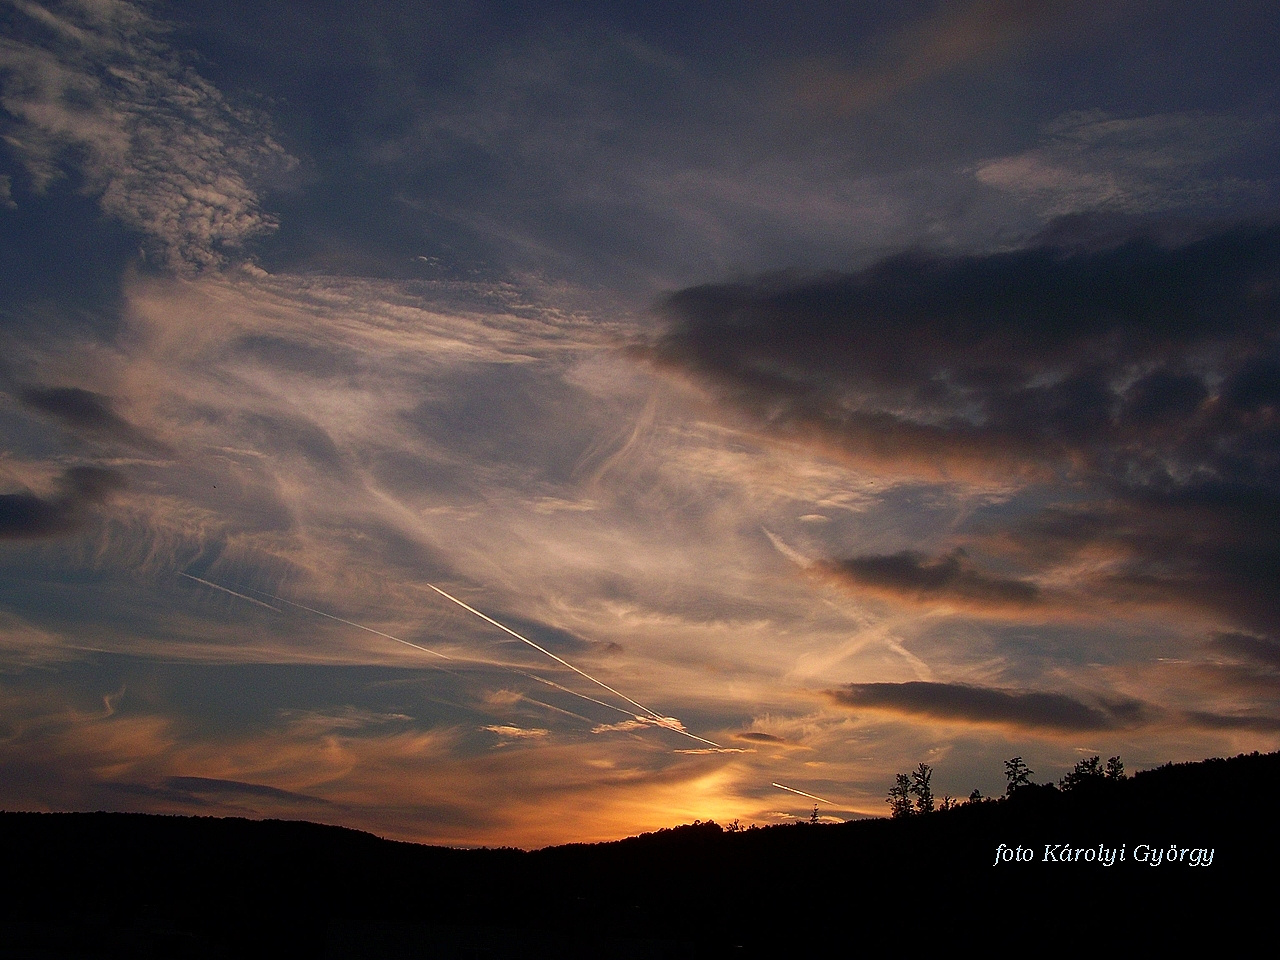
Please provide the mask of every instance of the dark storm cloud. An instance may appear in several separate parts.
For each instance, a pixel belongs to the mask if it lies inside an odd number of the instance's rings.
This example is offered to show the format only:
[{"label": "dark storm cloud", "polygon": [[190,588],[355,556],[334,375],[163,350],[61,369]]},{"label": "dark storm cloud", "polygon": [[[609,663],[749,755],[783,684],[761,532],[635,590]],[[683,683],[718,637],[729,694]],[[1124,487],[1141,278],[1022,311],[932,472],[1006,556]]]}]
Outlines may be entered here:
[{"label": "dark storm cloud", "polygon": [[[1109,375],[1131,365],[1183,359],[1195,348],[1225,342],[1262,344],[1274,337],[1280,294],[1280,228],[1228,230],[1176,248],[1141,239],[1097,251],[1066,251],[1050,247],[952,258],[913,252],[892,257],[854,274],[829,273],[814,277],[775,276],[738,284],[694,287],[672,294],[662,306],[671,324],[654,348],[657,358],[715,378],[744,402],[790,404],[798,416],[860,409],[850,403],[867,384],[950,414],[948,431],[968,422],[994,442],[1047,443],[1064,430],[1073,434],[1069,418],[1083,411],[1093,417]],[[1020,415],[1027,400],[1037,403],[1037,428]],[[1047,386],[1030,382],[1032,375],[1059,372]],[[937,423],[937,417],[903,415],[903,422]]]},{"label": "dark storm cloud", "polygon": [[[973,469],[1003,465],[1021,472],[1081,467],[1112,473],[1166,469],[1171,458],[1221,461],[1232,455],[1231,474],[1260,465],[1275,452],[1275,425],[1254,413],[1266,405],[1266,374],[1274,362],[1280,252],[1276,231],[1267,231],[1251,246],[1238,236],[1205,240],[1195,250],[1165,251],[1139,244],[1098,254],[1063,256],[1044,250],[950,261],[913,256],[887,261],[861,274],[682,291],[664,305],[673,322],[652,351],[659,362],[690,370],[718,384],[728,401],[764,419],[772,430],[900,468]],[[1223,381],[1221,401],[1213,404],[1205,373]],[[1218,436],[1232,440],[1226,448],[1212,449]]]},{"label": "dark storm cloud", "polygon": [[[1267,532],[1280,527],[1280,227],[1247,224],[1171,244],[1144,237],[1090,248],[1087,243],[967,256],[896,255],[859,272],[808,277],[774,276],[736,284],[690,288],[670,296],[661,307],[669,324],[649,349],[658,362],[713,382],[727,402],[757,418],[765,430],[892,471],[955,478],[980,473],[1037,483],[1052,496],[1036,514],[986,521],[987,549],[1007,552],[1032,571],[1067,562],[1087,550],[1112,562],[1081,586],[1118,603],[1193,605],[1250,630],[1280,630],[1280,604],[1271,585],[1280,581],[1280,548]],[[1032,604],[1038,595],[1031,581],[991,576],[952,557],[899,554],[851,558],[827,565],[851,585],[898,595]]]},{"label": "dark storm cloud", "polygon": [[1024,728],[1052,729],[1064,732],[1110,730],[1133,726],[1145,720],[1147,708],[1138,701],[1127,700],[1089,704],[1065,695],[1035,692],[1016,692],[959,684],[923,682],[900,683],[856,683],[827,693],[835,702],[851,707],[965,723],[1006,725]]},{"label": "dark storm cloud", "polygon": [[44,498],[28,493],[0,494],[0,539],[33,539],[51,537],[75,531],[89,521],[92,515],[92,508],[105,502],[111,494],[124,487],[124,477],[116,471],[98,467],[83,466],[67,469],[58,482],[59,491],[52,497]]},{"label": "dark storm cloud", "polygon": [[865,555],[824,564],[825,571],[836,578],[862,588],[897,598],[914,600],[943,599],[985,606],[1028,606],[1040,601],[1041,591],[1037,585],[1022,580],[992,576],[976,570],[962,549],[933,560],[918,552],[905,551],[889,555]]},{"label": "dark storm cloud", "polygon": [[144,451],[158,453],[170,453],[168,446],[150,437],[115,411],[110,397],[76,387],[54,387],[50,388],[31,388],[22,392],[21,399],[28,407],[53,417],[73,432],[99,439],[113,440]]}]

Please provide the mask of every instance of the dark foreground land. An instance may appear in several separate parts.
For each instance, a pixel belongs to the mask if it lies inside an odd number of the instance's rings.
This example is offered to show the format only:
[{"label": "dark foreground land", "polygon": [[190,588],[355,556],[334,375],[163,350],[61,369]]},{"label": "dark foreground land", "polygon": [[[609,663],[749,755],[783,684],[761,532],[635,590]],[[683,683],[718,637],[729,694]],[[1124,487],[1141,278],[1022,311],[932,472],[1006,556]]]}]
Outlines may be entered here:
[{"label": "dark foreground land", "polygon": [[974,941],[1001,955],[1082,937],[1084,945],[1129,929],[1135,941],[1217,930],[1217,934],[1270,926],[1280,823],[1273,805],[1280,794],[1280,753],[1170,766],[1064,793],[1048,786],[1024,788],[1005,800],[901,819],[728,831],[712,823],[694,824],[609,844],[564,846],[537,851],[444,849],[388,841],[357,831],[308,823],[114,814],[0,813],[0,960],[41,957],[676,957],[831,954],[850,957],[871,945],[898,942],[904,952],[927,933],[936,956],[949,944]]}]

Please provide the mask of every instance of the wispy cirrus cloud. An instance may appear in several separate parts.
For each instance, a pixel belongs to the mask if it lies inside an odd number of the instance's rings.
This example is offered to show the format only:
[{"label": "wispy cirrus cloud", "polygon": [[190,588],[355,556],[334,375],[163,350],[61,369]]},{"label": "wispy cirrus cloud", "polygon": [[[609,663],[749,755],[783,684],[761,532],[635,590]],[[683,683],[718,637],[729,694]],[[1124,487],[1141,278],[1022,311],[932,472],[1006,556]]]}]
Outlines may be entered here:
[{"label": "wispy cirrus cloud", "polygon": [[1221,160],[1233,154],[1248,153],[1270,138],[1274,121],[1227,114],[1196,113],[1117,117],[1096,110],[1068,113],[1047,125],[1041,145],[1021,153],[981,162],[973,174],[983,184],[1016,194],[1036,203],[1045,219],[1084,212],[1154,213],[1167,210],[1221,210],[1253,203],[1274,193],[1277,185],[1270,179],[1250,179],[1221,171]]},{"label": "wispy cirrus cloud", "polygon": [[274,229],[275,221],[263,211],[253,182],[285,172],[295,162],[266,132],[263,118],[234,106],[164,43],[165,26],[140,7],[125,2],[95,3],[69,1],[60,3],[13,2],[14,33],[0,42],[0,69],[6,74],[0,104],[6,113],[5,140],[37,193],[71,169],[97,197],[104,211],[142,233],[158,261],[172,269],[206,268],[223,262],[225,252]]},{"label": "wispy cirrus cloud", "polygon": [[544,728],[529,728],[521,727],[510,724],[493,724],[483,727],[486,731],[496,735],[498,739],[496,746],[504,746],[511,742],[517,742],[522,740],[541,739],[549,735],[550,731]]},{"label": "wispy cirrus cloud", "polygon": [[959,69],[987,66],[1050,36],[1058,41],[1100,26],[1102,18],[1096,6],[1076,0],[1051,0],[1033,6],[1013,0],[972,0],[943,7],[938,13],[891,32],[877,51],[864,58],[869,61],[857,67],[812,66],[798,73],[796,95],[809,106],[845,114],[875,104]]}]

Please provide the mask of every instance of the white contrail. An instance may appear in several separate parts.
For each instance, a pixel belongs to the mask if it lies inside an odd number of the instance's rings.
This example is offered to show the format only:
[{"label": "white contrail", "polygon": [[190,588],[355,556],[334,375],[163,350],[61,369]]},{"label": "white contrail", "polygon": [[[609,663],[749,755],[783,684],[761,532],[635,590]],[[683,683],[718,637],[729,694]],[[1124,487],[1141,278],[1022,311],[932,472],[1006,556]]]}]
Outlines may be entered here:
[{"label": "white contrail", "polygon": [[654,720],[664,719],[657,713],[628,697],[602,681],[595,678],[543,647],[432,584],[428,583],[426,585],[447,599],[556,661],[559,663],[612,693],[648,714]]},{"label": "white contrail", "polygon": [[[253,590],[275,600],[371,633],[443,659],[450,660],[455,659],[425,647],[380,631],[266,592]],[[179,575],[253,603],[257,604],[278,613],[282,612],[278,608],[220,585],[179,571]]]},{"label": "white contrail", "polygon": [[525,695],[521,694],[520,699],[524,702],[533,704],[544,708],[555,713],[564,715],[589,724],[593,722],[587,717]]},{"label": "white contrail", "polygon": [[791,561],[804,569],[808,569],[814,565],[812,560],[788,545],[764,526],[760,528],[778,552]]},{"label": "white contrail", "polygon": [[834,805],[834,802],[800,790],[776,782],[772,782],[772,786],[779,788],[783,790],[825,803]]},{"label": "white contrail", "polygon": [[576,673],[605,689],[641,710],[649,716],[636,718],[677,732],[692,739],[715,746],[720,745],[690,733],[680,725],[678,720],[661,716],[656,712],[625,695],[606,683],[594,677],[543,647],[432,584],[426,583],[428,587],[452,602],[547,656]]},{"label": "white contrail", "polygon": [[679,719],[674,717],[647,718],[637,715],[636,719],[643,722],[648,723],[674,731],[692,739],[714,747],[723,749],[720,744],[705,738],[690,733]]},{"label": "white contrail", "polygon": [[187,578],[212,588],[229,594],[238,598],[266,608],[278,613],[282,612],[278,608],[252,597],[250,597],[220,585],[192,575],[180,571],[178,575]]},{"label": "white contrail", "polygon": [[525,676],[548,685],[556,689],[615,711],[631,718],[642,724],[665,727],[715,747],[723,749],[720,745],[714,742],[689,733],[678,719],[673,717],[657,718],[635,714],[617,706],[578,692],[532,673],[522,672]]},{"label": "white contrail", "polygon": [[525,676],[554,688],[560,691],[593,703],[630,717],[635,716],[632,712],[571,689],[535,674],[519,671]]},{"label": "white contrail", "polygon": [[443,659],[450,660],[455,659],[442,653],[380,631],[304,605],[278,596],[263,592],[264,596],[269,596],[278,601],[307,611],[394,641]]},{"label": "white contrail", "polygon": [[[663,716],[635,701],[531,640],[433,585],[428,583],[431,589],[477,616],[643,711],[645,715],[640,715],[573,690],[539,676],[520,670],[512,665],[486,661],[474,661],[494,666],[504,666],[561,691],[623,714],[645,724],[661,727],[708,745],[720,747],[718,743],[690,733],[677,718]],[[384,632],[268,592],[245,588],[277,601],[396,642],[452,662],[455,658]],[[179,571],[183,577],[279,613],[284,611],[262,601],[213,582]]]}]

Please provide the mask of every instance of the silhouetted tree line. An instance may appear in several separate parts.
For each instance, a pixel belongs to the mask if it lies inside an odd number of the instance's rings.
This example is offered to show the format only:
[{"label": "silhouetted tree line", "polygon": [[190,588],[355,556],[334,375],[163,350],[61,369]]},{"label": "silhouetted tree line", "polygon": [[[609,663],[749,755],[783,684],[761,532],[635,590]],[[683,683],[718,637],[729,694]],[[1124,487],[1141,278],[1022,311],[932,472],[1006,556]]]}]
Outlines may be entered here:
[{"label": "silhouetted tree line", "polygon": [[[1037,787],[1066,792],[1094,790],[1104,786],[1110,781],[1118,781],[1127,778],[1119,755],[1108,758],[1104,767],[1099,755],[1078,761],[1072,770],[1059,781],[1056,788],[1051,784],[1034,784],[1030,779],[1034,773],[1020,755],[1004,761],[1007,797],[1026,787]],[[960,805],[949,796],[945,796],[940,807],[936,805],[931,786],[932,766],[921,762],[913,772],[897,774],[888,792],[887,802],[894,818],[930,813],[936,809],[949,810]],[[985,802],[987,798],[976,788],[969,796],[967,803]]]},{"label": "silhouetted tree line", "polygon": [[[1203,916],[1213,917],[1215,937],[1231,927],[1232,912],[1250,919],[1269,907],[1280,823],[1265,800],[1280,793],[1280,752],[1155,767],[1125,778],[1123,765],[1086,757],[1055,784],[1037,783],[1026,762],[1014,757],[1006,768],[1013,801],[962,803],[950,816],[864,819],[811,826],[808,809],[792,824],[760,827],[702,821],[609,843],[568,845],[535,851],[492,849],[456,850],[393,842],[344,828],[296,822],[110,814],[0,813],[0,958],[70,957],[95,960],[177,957],[207,960],[254,957],[511,958],[570,960],[775,956],[780,942],[792,953],[830,953],[830,943],[848,942],[850,916],[865,916],[889,929],[923,922],[943,931],[989,920],[992,929],[1008,929],[1011,903],[1048,929],[1065,914],[1089,916],[1141,894],[1176,920],[1162,926],[1179,938]],[[1044,859],[1045,844],[1129,843],[1129,858],[1113,867],[1064,867]],[[1135,861],[1134,843],[1168,848],[1175,843],[1217,851],[1208,870]],[[931,767],[902,774],[912,813],[934,796]],[[901,894],[919,887],[923,863],[946,883],[946,896],[931,897],[924,921],[919,898]],[[1036,849],[1035,863],[993,865],[1000,844],[1012,841]],[[804,885],[798,915],[796,878],[833,877]]]}]

